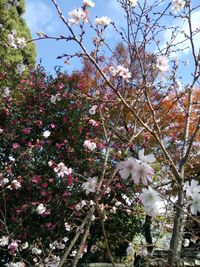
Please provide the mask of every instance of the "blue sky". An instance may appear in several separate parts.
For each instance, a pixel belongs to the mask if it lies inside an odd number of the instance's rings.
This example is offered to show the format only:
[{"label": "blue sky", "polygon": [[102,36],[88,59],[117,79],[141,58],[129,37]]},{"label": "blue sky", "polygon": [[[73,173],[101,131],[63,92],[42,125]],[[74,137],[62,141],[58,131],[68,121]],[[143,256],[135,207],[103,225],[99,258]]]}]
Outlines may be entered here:
[{"label": "blue sky", "polygon": [[[29,27],[31,30],[33,38],[37,37],[35,33],[40,31],[53,36],[66,35],[67,30],[61,21],[60,21],[54,6],[51,0],[26,0],[26,11],[25,18]],[[75,50],[74,44],[61,41],[47,40],[41,40],[36,42],[37,48],[37,54],[38,62],[41,60],[47,71],[52,73],[55,65],[59,65],[63,66],[63,70],[70,72],[77,68],[80,68],[80,63],[78,60],[74,60],[71,65],[64,64],[64,59],[60,60],[56,59],[57,56],[70,51],[70,52]],[[117,2],[117,0],[97,0],[95,2],[96,6],[90,10],[90,17],[92,21],[97,16],[109,16],[119,26],[123,26],[123,13],[121,8]],[[81,7],[82,1],[80,0],[57,0],[66,18],[68,18],[68,12],[75,8]],[[108,27],[104,34],[109,43],[114,47],[119,40],[116,34],[111,27]],[[194,29],[200,26],[200,10],[198,10],[194,13],[193,18]],[[163,44],[169,40],[171,33],[170,29],[160,34],[160,40]],[[86,37],[85,43],[88,48],[91,49],[91,41],[93,36],[90,32]],[[184,61],[188,59],[190,63],[190,55],[188,50],[178,56]],[[173,25],[182,25],[182,29],[188,32],[182,21],[177,20]],[[200,37],[198,34],[195,39],[197,49],[200,48]],[[163,22],[169,25],[173,24],[167,17]],[[177,40],[182,39],[183,34],[179,33]],[[147,0],[148,4],[151,4],[155,0]],[[164,5],[170,2],[169,0],[164,0]],[[191,68],[190,64],[187,67],[187,73]],[[193,0],[193,4],[198,3],[198,0]],[[182,66],[182,72],[184,72],[184,66]],[[140,0],[141,3],[144,0]]]}]

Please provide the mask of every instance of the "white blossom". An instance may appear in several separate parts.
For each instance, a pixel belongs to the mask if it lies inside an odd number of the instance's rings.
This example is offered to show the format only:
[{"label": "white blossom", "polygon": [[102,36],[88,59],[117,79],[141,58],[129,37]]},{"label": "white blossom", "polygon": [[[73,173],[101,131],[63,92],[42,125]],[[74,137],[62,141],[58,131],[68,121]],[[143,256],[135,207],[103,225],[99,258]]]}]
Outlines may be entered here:
[{"label": "white blossom", "polygon": [[130,242],[126,250],[127,257],[128,256],[134,257],[135,253],[135,251],[133,247],[133,244],[131,243]]},{"label": "white blossom", "polygon": [[0,246],[7,246],[9,242],[9,236],[2,236],[0,239]]},{"label": "white blossom", "polygon": [[22,186],[21,185],[16,179],[11,182],[12,187],[16,188],[14,189],[18,189]]},{"label": "white blossom", "polygon": [[60,94],[55,94],[57,95],[52,95],[50,99],[51,103],[56,104],[56,101],[60,101],[61,99]]},{"label": "white blossom", "polygon": [[97,178],[95,177],[93,178],[88,178],[87,182],[86,182],[82,184],[82,188],[86,191],[86,194],[93,193],[95,193],[96,189],[97,182]]},{"label": "white blossom", "polygon": [[31,251],[33,253],[31,254],[40,255],[42,252],[42,250],[37,248],[38,247],[33,247]]},{"label": "white blossom", "polygon": [[148,189],[144,188],[143,190],[142,188],[142,192],[140,195],[140,199],[142,203],[144,206],[145,212],[150,216],[155,216],[163,214],[166,211],[165,204],[164,200],[162,200],[158,193],[153,189],[150,186]]},{"label": "white blossom", "polygon": [[130,5],[133,7],[135,7],[137,4],[137,0],[128,0],[130,1]]},{"label": "white blossom", "polygon": [[52,133],[48,130],[46,130],[45,132],[44,130],[43,137],[48,138],[51,134]]},{"label": "white blossom", "polygon": [[10,93],[10,91],[9,87],[5,87],[2,94],[3,97],[9,97]]},{"label": "white blossom", "polygon": [[198,193],[199,194],[195,194],[192,196],[192,200],[188,202],[188,204],[190,207],[191,213],[195,215],[196,215],[199,210],[200,213],[200,194]]},{"label": "white blossom", "polygon": [[190,243],[190,240],[188,239],[184,239],[183,242],[183,247],[188,247]]},{"label": "white blossom", "polygon": [[130,176],[131,176],[134,183],[138,185],[140,182],[140,181],[145,185],[149,184],[148,183],[148,181],[152,181],[152,176],[154,175],[154,171],[152,167],[148,165],[148,164],[134,158],[128,158],[128,159],[122,162],[118,165],[119,171],[119,173],[122,179],[126,179]]},{"label": "white blossom", "polygon": [[72,169],[67,167],[63,162],[61,162],[57,165],[58,166],[54,168],[54,170],[57,174],[59,178],[60,177],[62,178],[66,175],[70,175],[72,173]]},{"label": "white blossom", "polygon": [[95,115],[96,113],[97,105],[93,105],[89,110],[89,114],[91,115]]},{"label": "white blossom", "polygon": [[91,151],[95,150],[97,146],[96,147],[96,143],[92,142],[89,140],[85,140],[83,146],[89,150]]},{"label": "white blossom", "polygon": [[70,231],[71,229],[71,225],[66,222],[65,225],[65,229],[66,231]]},{"label": "white blossom", "polygon": [[19,49],[23,49],[26,45],[26,41],[24,37],[19,38],[19,36],[16,40],[17,46]]},{"label": "white blossom", "polygon": [[172,0],[172,11],[176,14],[181,11],[184,7],[186,3],[184,0]]},{"label": "white blossom", "polygon": [[156,67],[162,72],[165,72],[169,70],[168,61],[167,57],[165,56],[159,56],[157,59]]},{"label": "white blossom", "polygon": [[25,263],[21,262],[9,262],[11,263],[6,263],[5,266],[8,267],[25,267]]},{"label": "white blossom", "polygon": [[136,159],[131,157],[124,161],[120,163],[119,163],[118,167],[119,169],[119,173],[122,179],[126,179],[131,175],[133,175],[136,167],[137,161],[136,163]]},{"label": "white blossom", "polygon": [[183,189],[186,190],[186,195],[190,197],[194,197],[192,196],[198,193],[200,193],[200,186],[198,182],[199,181],[197,181],[193,179],[190,182],[188,181],[185,183]]},{"label": "white blossom", "polygon": [[84,20],[86,23],[86,20],[87,16],[85,12],[82,8],[77,8],[79,9],[75,9],[71,11],[68,13],[70,17],[71,17],[73,18],[69,19],[69,22],[72,24],[79,24],[81,20]]},{"label": "white blossom", "polygon": [[12,32],[11,34],[8,34],[8,44],[12,47],[16,49],[17,47],[16,43],[15,42],[15,36]]},{"label": "white blossom", "polygon": [[132,178],[134,182],[134,183],[138,185],[140,182],[141,181],[143,185],[147,185],[149,180],[151,183],[152,179],[153,175],[154,175],[154,171],[152,167],[147,164],[142,162],[138,160],[136,160],[137,162],[137,164],[135,164],[135,168],[133,173],[132,174]]},{"label": "white blossom", "polygon": [[111,19],[106,16],[103,16],[99,18],[96,18],[94,22],[95,22],[95,24],[102,26],[107,26],[111,23]]},{"label": "white blossom", "polygon": [[95,7],[95,3],[90,0],[83,0],[83,5],[87,7]]},{"label": "white blossom", "polygon": [[39,215],[43,214],[46,210],[46,208],[42,203],[38,205],[36,209],[36,210]]},{"label": "white blossom", "polygon": [[145,163],[150,163],[148,164],[155,162],[156,159],[155,158],[153,154],[149,154],[145,156],[144,153],[144,149],[143,149],[139,151],[138,154],[139,160],[140,160]]},{"label": "white blossom", "polygon": [[131,73],[130,73],[129,69],[121,65],[118,65],[116,68],[112,66],[109,69],[111,75],[114,76],[118,75],[119,76],[128,82],[131,77]]},{"label": "white blossom", "polygon": [[23,63],[18,63],[16,67],[16,73],[20,75],[24,72],[26,67],[25,66]]}]

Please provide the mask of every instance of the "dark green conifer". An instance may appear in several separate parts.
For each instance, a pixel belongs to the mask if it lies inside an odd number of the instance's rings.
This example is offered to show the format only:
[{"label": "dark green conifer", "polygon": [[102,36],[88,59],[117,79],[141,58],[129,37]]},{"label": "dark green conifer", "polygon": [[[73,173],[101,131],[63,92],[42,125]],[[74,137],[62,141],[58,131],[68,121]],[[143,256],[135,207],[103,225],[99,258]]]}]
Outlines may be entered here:
[{"label": "dark green conifer", "polygon": [[23,47],[23,37],[26,41],[31,39],[31,34],[29,30],[23,17],[22,16],[25,10],[25,4],[24,0],[0,0],[0,63],[1,67],[8,65],[14,65],[18,63],[22,63],[29,66],[34,66],[36,59],[36,51],[34,43],[30,42],[31,43],[26,43],[25,47]]}]

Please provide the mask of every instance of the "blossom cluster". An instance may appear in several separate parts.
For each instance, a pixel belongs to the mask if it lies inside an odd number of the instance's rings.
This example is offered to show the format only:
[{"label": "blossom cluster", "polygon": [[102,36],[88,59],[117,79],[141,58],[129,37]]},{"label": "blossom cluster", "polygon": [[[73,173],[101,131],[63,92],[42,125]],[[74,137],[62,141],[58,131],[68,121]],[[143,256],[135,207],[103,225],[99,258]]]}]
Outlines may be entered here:
[{"label": "blossom cluster", "polygon": [[141,182],[144,186],[145,185],[149,184],[147,183],[152,181],[152,178],[154,174],[154,170],[153,169],[149,164],[149,163],[153,163],[155,160],[153,153],[145,156],[144,153],[144,149],[143,149],[139,151],[138,155],[139,159],[138,159],[131,157],[126,160],[122,162],[118,165],[119,171],[119,173],[122,179],[126,179],[130,176],[136,185],[137,185]]},{"label": "blossom cluster", "polygon": [[26,45],[26,41],[24,37],[19,37],[15,36],[17,35],[17,33],[14,29],[9,35],[8,33],[8,44],[12,47],[16,49],[23,49]]},{"label": "blossom cluster", "polygon": [[188,180],[184,185],[184,189],[186,192],[186,196],[192,200],[189,200],[188,202],[188,206],[190,206],[190,209],[191,213],[196,215],[199,210],[200,213],[200,184],[195,180],[193,179],[189,182]]},{"label": "blossom cluster", "polygon": [[118,76],[122,78],[123,79],[128,82],[131,78],[131,73],[128,68],[125,67],[121,65],[118,65],[116,68],[112,66],[109,69],[111,75],[114,76]]}]

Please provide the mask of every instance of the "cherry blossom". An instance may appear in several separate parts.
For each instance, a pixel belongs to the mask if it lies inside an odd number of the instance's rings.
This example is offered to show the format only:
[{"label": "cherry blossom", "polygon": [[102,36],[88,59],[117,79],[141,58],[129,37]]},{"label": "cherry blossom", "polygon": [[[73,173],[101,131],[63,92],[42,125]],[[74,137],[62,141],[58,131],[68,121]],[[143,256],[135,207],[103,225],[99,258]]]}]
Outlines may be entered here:
[{"label": "cherry blossom", "polygon": [[133,7],[135,7],[137,4],[137,0],[128,0],[130,1],[130,5]]},{"label": "cherry blossom", "polygon": [[115,68],[111,66],[109,69],[111,75],[114,76],[118,75],[119,76],[128,82],[131,77],[131,74],[128,68],[123,67],[125,66],[119,65]]},{"label": "cherry blossom", "polygon": [[107,26],[111,23],[111,19],[106,16],[103,16],[99,18],[96,18],[94,22],[95,22],[96,25],[103,26]]},{"label": "cherry blossom", "polygon": [[132,174],[132,178],[134,182],[134,183],[138,185],[140,182],[141,181],[143,185],[147,185],[149,180],[151,183],[152,179],[153,175],[154,175],[154,171],[152,167],[145,163],[143,163],[137,160],[137,164],[135,164],[135,169],[133,173]]},{"label": "cherry blossom", "polygon": [[118,167],[119,169],[119,173],[122,179],[127,179],[130,175],[134,175],[134,172],[136,168],[136,163],[137,165],[136,159],[131,157],[132,158],[128,158],[127,160],[120,163],[119,163]]},{"label": "cherry blossom", "polygon": [[186,3],[184,0],[172,0],[172,9],[175,14],[181,11],[184,7]]},{"label": "cherry blossom", "polygon": [[166,211],[165,204],[164,200],[162,200],[158,193],[153,189],[150,187],[149,186],[147,190],[147,188],[142,189],[142,193],[140,195],[140,199],[142,203],[144,206],[145,212],[150,216],[155,216],[163,214]]},{"label": "cherry blossom", "polygon": [[71,17],[73,18],[69,19],[69,22],[72,24],[79,24],[81,20],[84,20],[86,23],[87,19],[87,15],[85,11],[81,8],[77,8],[79,9],[75,9],[73,10],[68,13],[70,17]]},{"label": "cherry blossom", "polygon": [[141,161],[145,163],[150,163],[148,164],[155,162],[156,159],[155,158],[153,154],[149,154],[145,156],[144,153],[144,149],[143,149],[138,152],[138,156]]},{"label": "cherry blossom", "polygon": [[195,194],[200,193],[200,186],[198,182],[199,181],[197,181],[193,179],[190,182],[188,181],[185,183],[183,189],[186,190],[186,195],[190,197],[193,197]]},{"label": "cherry blossom", "polygon": [[83,0],[83,5],[87,7],[94,7],[95,5],[95,3],[90,0]]},{"label": "cherry blossom", "polygon": [[157,59],[156,67],[162,72],[165,72],[169,70],[168,61],[167,57],[165,56],[159,56]]},{"label": "cherry blossom", "polygon": [[196,195],[195,193],[192,197],[192,200],[188,202],[188,206],[190,206],[190,210],[192,214],[196,215],[199,210],[200,213],[200,195],[198,192]]}]

